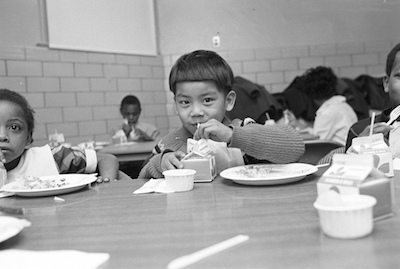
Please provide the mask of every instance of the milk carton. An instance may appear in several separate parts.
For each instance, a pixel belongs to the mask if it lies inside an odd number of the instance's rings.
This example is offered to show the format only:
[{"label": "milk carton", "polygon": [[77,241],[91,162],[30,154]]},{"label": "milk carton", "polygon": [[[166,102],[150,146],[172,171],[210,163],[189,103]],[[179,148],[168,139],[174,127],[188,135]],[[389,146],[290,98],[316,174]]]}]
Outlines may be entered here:
[{"label": "milk carton", "polygon": [[352,141],[352,150],[348,153],[353,153],[361,155],[372,155],[373,157],[374,167],[383,172],[386,176],[390,177],[394,177],[393,163],[393,159],[391,151],[387,144],[384,142],[383,133],[378,133],[369,136],[363,137],[354,138]]},{"label": "milk carton", "polygon": [[394,195],[393,180],[386,177],[383,172],[375,168],[373,155],[335,154],[333,157],[331,166],[322,176],[317,183],[317,187],[318,195],[330,190],[333,189],[344,195],[351,194],[364,194],[374,196],[377,200],[377,204],[375,205],[373,210],[375,219],[381,219],[392,215],[392,206]]},{"label": "milk carton", "polygon": [[227,147],[227,143],[214,141],[210,139],[205,139],[195,140],[189,138],[187,141],[187,146],[188,154],[180,161],[184,164],[184,168],[196,170],[195,178],[195,182],[211,182],[222,170],[235,166],[244,165],[243,155],[240,149],[236,148]]},{"label": "milk carton", "polygon": [[207,140],[203,139],[200,140],[188,139],[187,144],[187,149],[188,153],[181,161],[183,164],[185,169],[194,169],[196,172],[194,182],[211,182],[215,178],[217,174],[215,157],[213,152],[208,145]]}]

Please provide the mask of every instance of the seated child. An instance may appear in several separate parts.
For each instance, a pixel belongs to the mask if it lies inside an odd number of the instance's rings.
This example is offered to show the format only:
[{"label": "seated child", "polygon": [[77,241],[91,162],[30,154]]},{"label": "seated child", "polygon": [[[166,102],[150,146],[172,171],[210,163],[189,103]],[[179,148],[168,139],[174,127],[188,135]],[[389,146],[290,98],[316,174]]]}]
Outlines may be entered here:
[{"label": "seated child", "polygon": [[330,68],[322,66],[308,69],[300,79],[301,91],[305,93],[314,103],[317,109],[314,120],[310,122],[305,121],[300,118],[296,119],[292,113],[288,112],[286,116],[289,118],[289,124],[300,129],[306,129],[312,134],[324,140],[330,140],[345,145],[347,134],[351,126],[358,120],[357,115],[351,106],[346,101],[346,97],[337,94],[336,89],[337,81],[337,77]]},{"label": "seated child", "polygon": [[199,50],[181,56],[172,68],[169,79],[170,90],[173,92],[175,104],[182,123],[182,127],[161,139],[153,151],[153,155],[140,172],[139,178],[160,178],[164,170],[184,168],[181,160],[187,151],[187,138],[202,139],[210,139],[220,142],[226,142],[228,146],[241,149],[244,154],[245,163],[258,162],[281,163],[288,163],[297,161],[303,155],[305,148],[303,140],[292,127],[281,125],[263,125],[254,123],[243,125],[235,124],[224,114],[233,108],[236,98],[236,93],[232,90],[233,78],[233,73],[229,65],[216,53],[212,51]]},{"label": "seated child", "polygon": [[[391,111],[400,104],[400,43],[393,47],[387,56],[385,75],[383,81],[384,91],[388,93],[391,101],[391,106],[375,117],[375,120],[372,133],[382,133],[386,142],[391,150],[394,158],[400,158],[400,141],[398,138],[400,135],[400,122],[396,121],[390,125],[385,124],[389,120]],[[318,164],[330,163],[334,154],[347,152],[351,146],[353,138],[367,136],[370,134],[370,128],[371,118],[367,118],[357,122],[350,128],[345,146],[337,150],[333,150],[321,159]]]},{"label": "seated child", "polygon": [[32,147],[34,124],[34,112],[25,98],[18,93],[5,89],[0,89],[0,160],[4,165],[7,171],[7,183],[15,181],[17,177],[23,174],[30,176],[45,176],[69,173],[91,173],[98,172],[99,175],[98,180],[99,183],[103,181],[107,182],[112,179],[116,179],[119,171],[119,165],[116,157],[112,155],[96,153],[94,150],[81,150],[77,147],[71,148],[60,146],[51,149],[49,145],[38,147]]},{"label": "seated child", "polygon": [[[400,42],[390,51],[387,57],[385,74],[383,81],[384,91],[390,95],[391,107],[386,109],[380,114],[375,117],[375,122],[373,128],[373,133],[383,133],[384,137],[392,152],[394,158],[400,158],[400,140],[398,139],[400,136],[400,125],[399,121],[395,121],[390,125],[384,124],[390,119],[390,112],[395,108],[400,105]],[[352,126],[348,134],[346,145],[346,150],[351,146],[353,138],[363,136],[368,136],[370,132],[370,126],[371,118],[359,121]]]},{"label": "seated child", "polygon": [[123,124],[120,130],[117,131],[113,137],[114,138],[120,138],[124,141],[151,141],[155,140],[159,136],[159,132],[156,127],[150,124],[139,122],[139,117],[141,113],[141,105],[139,100],[136,96],[128,95],[122,101],[120,107],[120,112],[124,120]]}]

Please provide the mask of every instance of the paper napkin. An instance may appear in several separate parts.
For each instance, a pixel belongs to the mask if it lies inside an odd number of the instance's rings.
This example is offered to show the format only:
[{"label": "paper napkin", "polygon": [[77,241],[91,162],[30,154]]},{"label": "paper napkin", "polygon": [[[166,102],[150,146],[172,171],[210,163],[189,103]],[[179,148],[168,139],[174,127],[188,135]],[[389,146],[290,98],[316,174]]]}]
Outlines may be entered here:
[{"label": "paper napkin", "polygon": [[161,193],[171,193],[175,192],[167,188],[166,184],[166,180],[163,178],[159,179],[151,179],[147,182],[140,188],[133,192],[133,194],[140,194],[156,192]]},{"label": "paper napkin", "polygon": [[1,268],[14,269],[26,268],[35,269],[68,269],[72,268],[89,269],[95,269],[99,267],[109,259],[110,255],[107,253],[89,253],[73,250],[45,251],[36,251],[13,249],[0,251],[0,260]]},{"label": "paper napkin", "polygon": [[3,198],[15,195],[15,193],[11,192],[1,191],[0,189],[0,198]]}]

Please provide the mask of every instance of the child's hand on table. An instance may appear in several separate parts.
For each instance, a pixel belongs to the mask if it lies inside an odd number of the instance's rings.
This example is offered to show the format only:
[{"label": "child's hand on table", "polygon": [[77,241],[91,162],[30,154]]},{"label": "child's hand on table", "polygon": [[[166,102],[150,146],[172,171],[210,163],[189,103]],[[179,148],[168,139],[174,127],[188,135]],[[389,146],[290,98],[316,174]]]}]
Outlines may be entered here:
[{"label": "child's hand on table", "polygon": [[222,142],[230,143],[233,134],[233,130],[229,127],[227,126],[215,119],[211,119],[206,122],[202,123],[201,123],[194,134],[194,139],[198,140],[201,139],[211,139],[215,141]]},{"label": "child's hand on table", "polygon": [[181,169],[183,168],[183,164],[180,161],[185,155],[186,154],[181,151],[176,151],[178,152],[168,152],[163,154],[161,161],[161,167],[162,171],[176,169]]}]

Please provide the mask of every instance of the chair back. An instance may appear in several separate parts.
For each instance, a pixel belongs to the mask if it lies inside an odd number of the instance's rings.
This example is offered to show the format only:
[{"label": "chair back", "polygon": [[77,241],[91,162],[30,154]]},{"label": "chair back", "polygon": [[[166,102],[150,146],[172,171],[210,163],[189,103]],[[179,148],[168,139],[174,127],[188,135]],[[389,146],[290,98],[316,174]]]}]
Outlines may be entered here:
[{"label": "chair back", "polygon": [[304,163],[315,165],[319,162],[318,161],[334,149],[344,146],[339,143],[333,141],[327,140],[306,140],[305,143],[305,151],[304,155],[300,158],[299,162]]}]

